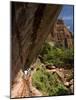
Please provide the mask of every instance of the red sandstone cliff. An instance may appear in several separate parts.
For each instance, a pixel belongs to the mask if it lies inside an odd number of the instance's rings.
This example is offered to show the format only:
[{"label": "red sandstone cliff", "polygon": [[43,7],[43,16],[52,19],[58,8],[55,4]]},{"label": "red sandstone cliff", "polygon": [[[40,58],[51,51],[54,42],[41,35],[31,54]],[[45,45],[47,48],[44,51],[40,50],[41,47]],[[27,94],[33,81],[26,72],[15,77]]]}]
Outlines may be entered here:
[{"label": "red sandstone cliff", "polygon": [[73,38],[72,34],[64,23],[64,21],[60,19],[58,19],[55,23],[52,30],[47,39],[49,41],[53,41],[57,44],[59,44],[65,47],[69,48],[73,47]]}]

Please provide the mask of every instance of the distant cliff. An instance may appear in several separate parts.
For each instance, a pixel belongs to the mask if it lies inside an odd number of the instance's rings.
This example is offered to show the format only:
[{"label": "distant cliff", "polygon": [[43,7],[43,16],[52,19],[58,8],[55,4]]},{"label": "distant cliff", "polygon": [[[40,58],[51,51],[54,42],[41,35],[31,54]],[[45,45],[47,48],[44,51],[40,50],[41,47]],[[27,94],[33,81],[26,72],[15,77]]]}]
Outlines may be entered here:
[{"label": "distant cliff", "polygon": [[47,39],[49,41],[53,41],[56,45],[65,47],[69,48],[73,47],[73,34],[72,34],[64,23],[64,21],[60,19],[58,19],[55,23],[52,30],[51,35],[50,33]]}]

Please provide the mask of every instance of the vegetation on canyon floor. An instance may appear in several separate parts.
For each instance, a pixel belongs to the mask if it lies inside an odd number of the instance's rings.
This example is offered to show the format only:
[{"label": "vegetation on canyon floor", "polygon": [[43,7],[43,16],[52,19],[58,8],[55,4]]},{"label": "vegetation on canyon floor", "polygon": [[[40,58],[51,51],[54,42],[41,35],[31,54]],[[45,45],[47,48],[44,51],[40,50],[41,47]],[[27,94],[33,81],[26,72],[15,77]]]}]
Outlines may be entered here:
[{"label": "vegetation on canyon floor", "polygon": [[69,48],[59,47],[53,46],[53,47],[48,44],[50,43],[45,43],[43,46],[43,47],[40,54],[42,59],[41,59],[43,63],[48,64],[54,65],[58,67],[66,67],[64,66],[69,67],[73,67],[74,62],[73,64],[74,58],[74,52],[73,48]]},{"label": "vegetation on canyon floor", "polygon": [[46,70],[42,68],[41,68],[35,72],[33,76],[33,84],[36,88],[42,92],[44,96],[54,96],[63,95],[67,95],[68,94],[68,90],[63,84],[60,80],[59,82],[58,75],[56,73],[54,74],[46,72]]},{"label": "vegetation on canyon floor", "polygon": [[[36,71],[34,73],[32,78],[33,82],[33,86],[34,86],[43,93],[44,96],[55,96],[62,95],[66,95],[70,94],[70,91],[59,78],[58,74],[57,73],[47,72],[47,71],[46,67],[44,67],[41,65],[37,65],[36,67]],[[68,49],[70,48],[56,47],[57,46],[52,47],[47,43],[45,43],[42,48],[41,50],[40,57],[41,62],[45,65],[49,64],[51,66],[49,67],[54,66],[58,68],[62,68],[71,69],[70,72],[68,69],[69,75],[68,73],[69,77],[68,75],[67,80],[69,80],[69,81],[73,79],[73,72],[72,74],[73,68],[73,63],[74,57],[73,48]]]}]

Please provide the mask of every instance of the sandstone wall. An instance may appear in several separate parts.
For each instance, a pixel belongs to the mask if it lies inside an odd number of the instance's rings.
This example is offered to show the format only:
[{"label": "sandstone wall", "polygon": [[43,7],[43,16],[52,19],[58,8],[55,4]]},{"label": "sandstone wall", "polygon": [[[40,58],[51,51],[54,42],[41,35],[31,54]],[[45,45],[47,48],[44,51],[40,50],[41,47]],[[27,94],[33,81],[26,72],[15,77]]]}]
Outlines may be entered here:
[{"label": "sandstone wall", "polygon": [[[34,62],[36,58],[39,53],[41,47],[43,43],[47,37],[50,32],[51,32],[53,25],[55,22],[60,12],[61,8],[61,6],[59,5],[43,4],[26,3],[24,3],[12,2],[11,5],[11,21],[12,19],[11,26],[11,41],[12,39],[11,43],[12,47],[11,48],[11,88],[14,88],[14,89],[11,89],[15,91],[15,85],[14,84],[18,83],[19,78],[20,76],[19,72],[22,71],[22,72],[29,67],[30,67],[30,65]],[[13,92],[15,95],[17,92],[16,93]]]},{"label": "sandstone wall", "polygon": [[73,33],[69,31],[69,30],[62,19],[58,19],[55,23],[52,30],[47,39],[48,41],[52,41],[56,43],[56,44],[60,44],[64,47],[69,48],[73,47]]}]

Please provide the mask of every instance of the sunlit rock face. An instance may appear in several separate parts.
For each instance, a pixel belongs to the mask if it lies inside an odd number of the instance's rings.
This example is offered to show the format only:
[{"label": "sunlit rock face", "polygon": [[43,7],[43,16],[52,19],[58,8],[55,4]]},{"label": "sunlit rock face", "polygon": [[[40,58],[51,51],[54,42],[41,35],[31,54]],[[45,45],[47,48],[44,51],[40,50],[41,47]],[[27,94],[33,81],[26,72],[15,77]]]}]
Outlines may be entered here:
[{"label": "sunlit rock face", "polygon": [[[22,76],[23,71],[27,69],[35,60],[40,51],[40,49],[41,47],[48,35],[51,31],[56,20],[60,12],[61,8],[61,6],[59,5],[43,4],[26,3],[11,2],[11,13],[12,11],[11,18],[12,22],[11,23],[11,46],[12,44],[11,51],[11,82],[12,93],[11,96],[13,97],[27,96],[26,92],[24,93],[22,87],[20,87],[20,91],[17,88],[17,84],[21,86],[20,83],[22,84],[25,83],[24,82],[22,78],[22,83],[20,80],[21,80],[22,77],[23,79],[23,74]],[[26,88],[27,89],[28,92],[29,90],[30,89]],[[26,87],[27,87],[28,87],[27,84],[26,83]],[[17,94],[18,92],[19,91],[19,95]],[[21,72],[20,74],[18,73]],[[16,89],[15,87],[16,85]],[[15,96],[14,95],[15,93]]]},{"label": "sunlit rock face", "polygon": [[71,35],[73,35],[69,30],[62,19],[58,19],[55,23],[53,27],[53,29],[49,35],[47,39],[48,41],[52,41],[59,45],[63,46],[64,47],[70,48],[73,47],[73,36]]}]

